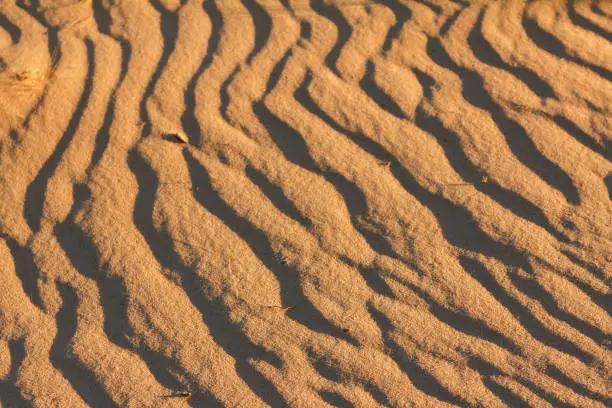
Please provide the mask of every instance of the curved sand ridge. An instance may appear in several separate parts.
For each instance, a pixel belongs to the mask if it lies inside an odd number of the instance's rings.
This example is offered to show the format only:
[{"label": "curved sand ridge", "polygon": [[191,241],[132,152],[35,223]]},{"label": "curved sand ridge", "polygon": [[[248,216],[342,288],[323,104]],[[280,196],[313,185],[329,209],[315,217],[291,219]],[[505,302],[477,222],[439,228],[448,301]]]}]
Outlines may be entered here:
[{"label": "curved sand ridge", "polygon": [[376,407],[501,406],[600,407],[612,405],[612,317],[610,313],[612,266],[612,3],[604,1],[328,0],[19,0],[0,3],[0,272],[0,403],[2,407],[158,406],[229,407]]}]

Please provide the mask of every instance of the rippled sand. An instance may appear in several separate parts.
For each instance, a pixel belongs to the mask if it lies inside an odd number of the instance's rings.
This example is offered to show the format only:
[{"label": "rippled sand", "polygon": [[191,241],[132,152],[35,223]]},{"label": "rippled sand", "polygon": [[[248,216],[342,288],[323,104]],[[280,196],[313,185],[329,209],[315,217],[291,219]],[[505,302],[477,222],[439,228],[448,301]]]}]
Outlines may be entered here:
[{"label": "rippled sand", "polygon": [[612,1],[319,0],[3,0],[0,4],[0,399],[1,407],[486,407],[604,407],[612,405]]}]

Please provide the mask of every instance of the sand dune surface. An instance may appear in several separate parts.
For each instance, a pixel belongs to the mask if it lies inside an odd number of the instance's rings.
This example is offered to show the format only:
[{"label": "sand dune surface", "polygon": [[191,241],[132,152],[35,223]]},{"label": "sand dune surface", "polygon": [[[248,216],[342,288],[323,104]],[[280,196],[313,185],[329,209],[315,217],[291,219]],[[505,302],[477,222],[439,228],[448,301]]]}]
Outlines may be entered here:
[{"label": "sand dune surface", "polygon": [[612,1],[597,0],[3,0],[0,7],[0,407],[612,407]]}]

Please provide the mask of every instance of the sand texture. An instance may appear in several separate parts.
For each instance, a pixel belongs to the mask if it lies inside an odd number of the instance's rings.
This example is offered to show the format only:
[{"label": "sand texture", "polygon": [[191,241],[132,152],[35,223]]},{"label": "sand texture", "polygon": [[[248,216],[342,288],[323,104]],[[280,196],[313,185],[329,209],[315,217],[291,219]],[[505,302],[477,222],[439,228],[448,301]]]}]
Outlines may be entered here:
[{"label": "sand texture", "polygon": [[596,0],[0,0],[0,407],[341,407],[612,407],[612,1]]}]

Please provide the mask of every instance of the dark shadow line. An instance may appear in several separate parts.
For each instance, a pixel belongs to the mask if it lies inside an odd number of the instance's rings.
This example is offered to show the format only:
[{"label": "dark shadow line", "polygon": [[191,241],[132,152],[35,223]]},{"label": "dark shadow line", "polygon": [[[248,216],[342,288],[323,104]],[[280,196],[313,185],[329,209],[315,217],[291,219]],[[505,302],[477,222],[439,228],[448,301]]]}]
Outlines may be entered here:
[{"label": "dark shadow line", "polygon": [[377,386],[371,382],[365,382],[361,385],[365,391],[372,396],[373,399],[385,408],[389,408],[393,407],[387,396],[382,389]]},{"label": "dark shadow line", "polygon": [[552,34],[543,29],[534,21],[524,14],[522,20],[523,27],[526,33],[529,37],[538,47],[559,58],[561,58],[583,67],[591,71],[607,81],[612,81],[612,71],[586,61],[579,57],[575,57],[568,52],[564,44]]},{"label": "dark shadow line", "polygon": [[268,236],[261,230],[239,215],[229,204],[225,202],[213,187],[207,171],[188,150],[184,150],[184,156],[189,168],[196,200],[209,212],[220,220],[248,245],[263,265],[274,274],[280,286],[281,306],[293,308],[286,312],[287,316],[301,325],[314,331],[332,336],[354,345],[359,345],[354,338],[332,323],[315,307],[304,293],[301,283],[299,270],[276,259]]},{"label": "dark shadow line", "polygon": [[[326,360],[325,356],[321,355],[311,348],[307,348],[306,353],[312,366],[320,376],[330,381],[340,384],[344,382],[344,380],[339,368],[333,366]],[[356,382],[379,403],[386,407],[390,407],[391,405],[386,395],[380,388],[370,381],[364,380],[360,378]]]},{"label": "dark shadow line", "polygon": [[14,407],[25,408],[34,407],[33,402],[25,397],[18,386],[16,384],[18,380],[20,370],[26,357],[25,342],[25,337],[17,340],[9,340],[8,345],[11,361],[11,365],[9,373],[2,379],[0,379],[0,405],[7,408]]},{"label": "dark shadow line", "polygon": [[184,95],[185,107],[185,111],[181,119],[183,129],[187,134],[192,144],[196,146],[200,145],[202,141],[201,127],[195,114],[196,104],[196,89],[198,81],[206,70],[211,65],[218,48],[220,41],[223,24],[223,18],[216,5],[215,0],[206,0],[202,6],[211,22],[211,32],[208,40],[208,44],[206,54],[196,72],[189,82]]},{"label": "dark shadow line", "polygon": [[[155,361],[157,365],[156,369],[160,370],[167,370],[161,375],[167,375],[173,384],[166,386],[174,391],[173,395],[184,395],[185,389],[187,389],[190,396],[186,402],[190,406],[196,408],[205,407],[220,408],[224,405],[211,394],[209,390],[200,388],[202,387],[196,379],[191,378],[181,365],[177,363],[174,352],[173,357],[169,357],[140,344],[136,351],[147,361]],[[150,320],[148,315],[145,315],[145,324],[149,327],[154,327],[154,323]],[[156,362],[165,362],[165,364],[159,364]]]},{"label": "dark shadow line", "polygon": [[112,36],[111,32],[112,18],[109,10],[106,9],[103,4],[104,0],[92,0],[92,4],[93,14],[94,19],[98,28],[98,31],[108,36]]},{"label": "dark shadow line", "polygon": [[472,317],[462,312],[457,312],[448,308],[435,300],[428,294],[418,287],[410,283],[397,281],[409,289],[427,303],[432,314],[441,322],[466,335],[478,338],[496,345],[515,355],[522,355],[521,351],[514,341],[510,338],[489,327],[486,322]]},{"label": "dark shadow line", "polygon": [[342,49],[351,37],[353,30],[351,26],[338,8],[337,8],[332,4],[328,4],[321,0],[310,0],[310,6],[315,12],[324,17],[334,24],[337,28],[337,40],[334,46],[325,58],[326,65],[338,76],[342,77],[341,73],[336,66]]},{"label": "dark shadow line", "polygon": [[372,60],[368,60],[366,67],[366,71],[362,79],[360,80],[359,84],[361,88],[368,96],[371,99],[382,109],[401,120],[406,118],[406,116],[399,105],[377,85],[375,78],[375,67]]},{"label": "dark shadow line", "polygon": [[255,102],[253,105],[253,110],[259,120],[266,129],[287,160],[313,173],[317,173],[318,168],[316,164],[309,153],[308,146],[299,134],[284,122],[275,116],[263,102]]},{"label": "dark shadow line", "polygon": [[120,43],[122,51],[121,54],[122,61],[122,68],[119,80],[112,91],[107,109],[104,116],[102,125],[98,131],[96,136],[94,150],[93,150],[88,173],[97,166],[108,146],[110,139],[110,129],[114,119],[116,107],[116,95],[124,80],[127,73],[128,64],[131,59],[131,45],[126,41],[121,40]]},{"label": "dark shadow line", "polygon": [[16,4],[27,13],[39,22],[43,26],[47,29],[48,40],[48,46],[49,56],[57,55],[58,61],[61,57],[61,52],[59,48],[58,34],[59,30],[47,21],[44,15],[44,12],[38,11],[41,9],[40,0],[17,0]]},{"label": "dark shadow line", "polygon": [[603,395],[592,390],[572,379],[555,366],[548,365],[546,372],[548,375],[559,383],[566,387],[583,396],[592,400],[598,401],[608,407],[612,407],[612,398]]},{"label": "dark shadow line", "polygon": [[[528,271],[532,271],[528,260],[512,246],[496,242],[481,229],[468,210],[440,196],[430,192],[420,185],[409,171],[403,167],[397,158],[385,148],[373,140],[361,134],[350,131],[341,127],[319,108],[306,93],[300,90],[301,94],[296,92],[296,98],[304,106],[327,123],[333,129],[340,132],[365,151],[382,161],[389,162],[389,167],[393,175],[403,187],[405,191],[411,195],[422,205],[430,210],[437,219],[445,239],[453,245],[499,259],[507,265],[521,267]],[[319,171],[313,163],[314,169],[308,169],[315,172]],[[301,154],[308,149],[304,148],[299,150]],[[308,154],[309,162],[313,161]],[[296,163],[304,167],[303,163]],[[296,145],[291,143],[288,147]],[[296,132],[289,128],[290,132]]]},{"label": "dark shadow line", "polygon": [[328,391],[319,391],[319,395],[323,401],[337,408],[354,408],[355,406],[350,402],[345,399],[339,394],[334,392]]},{"label": "dark shadow line", "polygon": [[224,404],[212,395],[210,391],[206,390],[199,390],[201,391],[191,392],[191,396],[187,402],[191,407],[197,408],[201,407],[212,408],[224,408],[225,406]]},{"label": "dark shadow line", "polygon": [[87,404],[92,407],[118,407],[106,390],[103,384],[98,380],[93,372],[84,366],[72,352],[72,343],[78,327],[78,310],[79,300],[74,288],[66,284],[57,282],[57,288],[63,303],[56,316],[57,333],[49,352],[51,362],[55,368],[59,370],[72,387]]},{"label": "dark shadow line", "polygon": [[382,333],[385,346],[389,351],[389,355],[409,378],[413,385],[422,392],[440,401],[464,407],[469,405],[464,399],[452,393],[438,381],[438,379],[423,368],[407,354],[405,350],[394,340],[391,334],[394,329],[394,326],[390,319],[382,312],[376,309],[372,304],[368,303],[368,311],[370,315],[380,329]]},{"label": "dark shadow line", "polygon": [[290,0],[279,0],[285,9],[290,12],[293,13],[293,8],[290,3]]},{"label": "dark shadow line", "polygon": [[[306,170],[321,176],[337,190],[349,210],[352,224],[374,250],[397,259],[398,257],[387,243],[377,234],[361,226],[357,220],[359,216],[367,214],[367,204],[365,198],[359,189],[343,177],[329,171],[322,171],[310,155],[305,141],[301,135],[281,120],[268,109],[264,102],[260,101],[253,104],[253,110],[276,144],[288,160]],[[393,297],[393,292],[379,276],[372,270],[367,270],[346,258],[342,260],[350,267],[356,268],[362,275],[371,288],[382,295]],[[308,86],[311,76],[307,75],[306,79],[295,94],[296,98],[315,115],[325,119],[325,113],[318,109],[304,88]],[[269,94],[276,85],[282,74],[292,50],[288,50],[284,57],[275,65],[273,78],[268,82],[265,95]],[[338,126],[333,127],[333,122],[328,122],[335,130],[339,130]],[[310,227],[310,219],[307,226]]]},{"label": "dark shadow line", "polygon": [[357,264],[345,257],[342,257],[342,261],[350,267],[357,269],[364,279],[369,287],[377,294],[396,300],[397,296],[393,290],[382,277],[380,269],[376,267],[368,267]]},{"label": "dark shadow line", "polygon": [[375,3],[383,5],[391,10],[395,16],[395,23],[388,31],[382,47],[383,55],[387,55],[389,51],[390,51],[394,41],[400,37],[403,26],[412,16],[412,11],[399,0],[374,0]]},{"label": "dark shadow line", "polygon": [[[296,150],[300,152],[300,158],[287,154],[290,150],[286,143],[291,146],[302,145],[306,146],[306,142],[301,134],[288,126],[268,111],[265,116],[260,114],[260,118],[287,158],[291,161],[321,176],[333,186],[342,197],[349,211],[352,225],[363,237],[371,248],[378,253],[405,262],[401,260],[384,236],[373,230],[379,227],[364,219],[368,217],[369,211],[366,197],[356,184],[350,181],[340,174],[330,170],[323,170],[317,165],[309,154],[307,148]],[[363,144],[376,151],[375,157],[382,161],[388,161],[392,156],[377,148],[374,142],[369,143],[370,139],[361,134],[349,131],[341,127],[330,118],[313,100],[308,90],[313,77],[311,72],[308,72],[301,84],[294,93],[294,98],[309,112],[320,119],[333,130],[348,137],[352,141],[358,140]],[[272,122],[287,128],[281,133],[286,137],[282,139],[276,136],[276,132],[268,127]],[[285,141],[287,135],[291,135],[291,141]]]},{"label": "dark shadow line", "polygon": [[427,0],[412,0],[415,2],[423,5],[433,11],[433,13],[437,15],[442,14],[443,10],[443,8],[438,5]]},{"label": "dark shadow line", "polygon": [[93,15],[99,32],[117,41],[121,46],[123,54],[121,60],[121,71],[119,83],[122,83],[123,78],[126,76],[129,63],[131,60],[131,47],[128,41],[123,38],[115,36],[112,32],[112,18],[110,12],[106,9],[102,3],[103,0],[93,0]]},{"label": "dark shadow line", "polygon": [[302,40],[310,40],[312,37],[312,26],[309,22],[304,20],[300,20],[300,39],[298,43],[298,44],[302,44]]},{"label": "dark shadow line", "polygon": [[15,45],[19,43],[22,34],[21,30],[18,26],[14,24],[6,17],[4,13],[0,12],[0,27],[10,35],[12,43]]},{"label": "dark shadow line", "polygon": [[94,52],[94,44],[90,39],[86,39],[85,42],[87,53],[88,69],[86,74],[82,92],[75,108],[74,112],[64,133],[57,143],[55,148],[34,179],[29,185],[26,191],[24,207],[24,216],[33,233],[37,233],[40,229],[43,215],[43,210],[48,184],[51,178],[55,173],[63,156],[76,134],[85,110],[87,106],[91,95],[93,84],[93,80],[96,70]]},{"label": "dark shadow line", "polygon": [[299,209],[295,205],[285,194],[282,187],[272,182],[262,173],[250,165],[247,165],[245,172],[247,176],[263,193],[272,203],[277,209],[289,217],[301,224],[306,230],[310,229],[312,225],[311,220],[301,213]]},{"label": "dark shadow line", "polygon": [[608,41],[608,42],[612,42],[612,32],[606,30],[595,24],[586,18],[576,11],[575,6],[575,0],[569,0],[567,10],[568,8],[568,15],[570,19],[573,24],[586,30],[590,31]]},{"label": "dark shadow line", "polygon": [[[612,318],[612,310],[610,310],[610,306],[612,303],[612,295],[602,293],[583,281],[573,276],[569,276],[559,271],[553,266],[546,262],[544,259],[538,258],[539,261],[551,269],[553,269],[557,275],[561,276],[579,288],[583,292],[598,306],[603,310]],[[565,249],[559,250],[572,261],[576,265],[583,269],[585,269],[591,273],[604,284],[608,284],[611,278],[606,278],[604,274],[594,265],[583,261]],[[607,343],[604,340],[604,345]]]},{"label": "dark shadow line", "polygon": [[132,149],[128,154],[128,166],[130,170],[135,176],[138,186],[132,217],[135,225],[147,243],[156,259],[163,267],[177,269],[182,263],[178,254],[174,249],[174,243],[170,235],[164,232],[159,232],[154,226],[152,221],[155,217],[154,208],[159,187],[159,181],[155,172],[141,156],[136,149]]},{"label": "dark shadow line", "polygon": [[282,74],[290,57],[291,57],[293,53],[292,48],[289,48],[285,53],[281,59],[276,63],[272,71],[266,84],[266,88],[264,93],[260,100],[264,101],[265,97],[270,94],[275,87],[282,76]]},{"label": "dark shadow line", "polygon": [[364,194],[355,183],[349,180],[339,173],[328,171],[321,171],[320,173],[336,190],[341,195],[347,206],[353,226],[365,240],[372,249],[377,253],[391,257],[395,259],[400,259],[399,255],[395,252],[386,237],[376,230],[384,227],[379,226],[373,221],[367,219],[370,212],[368,206],[367,200]]},{"label": "dark shadow line", "polygon": [[433,100],[433,92],[436,82],[433,77],[421,70],[417,68],[411,68],[416,77],[422,89],[423,94],[423,98],[425,101],[432,102]]},{"label": "dark shadow line", "polygon": [[28,246],[22,246],[15,240],[7,236],[3,237],[12,255],[16,274],[21,282],[23,290],[33,304],[37,307],[42,310],[44,307],[38,284],[40,277],[40,272],[35,262],[35,258],[33,252]]},{"label": "dark shadow line", "polygon": [[491,378],[487,376],[483,376],[482,381],[486,388],[499,398],[499,399],[509,407],[516,408],[528,408],[532,406],[522,399],[516,394],[509,389],[496,382]]},{"label": "dark shadow line", "polygon": [[[130,352],[137,353],[144,362],[158,382],[170,388],[178,389],[181,385],[165,373],[165,366],[172,361],[165,361],[162,356],[148,350],[143,346],[139,346],[140,350],[131,344],[130,339],[135,335],[129,321],[127,309],[127,289],[121,277],[108,277],[100,267],[105,268],[101,263],[99,254],[94,242],[79,226],[75,221],[77,213],[91,197],[91,192],[87,184],[76,184],[73,189],[73,204],[69,214],[64,222],[55,225],[54,232],[61,247],[70,262],[78,273],[96,282],[103,311],[103,330],[108,339],[117,346]],[[127,40],[115,36],[112,32],[112,19],[110,13],[104,6],[101,0],[94,0],[92,4],[95,22],[100,32],[116,40],[121,45],[121,71],[119,79],[111,94],[109,105],[105,114],[103,124],[98,131],[91,160],[85,172],[88,178],[101,159],[109,143],[109,132],[113,121],[116,104],[116,95],[126,76],[131,58],[131,46]]]},{"label": "dark shadow line", "polygon": [[178,10],[175,12],[167,10],[160,2],[160,0],[148,0],[160,15],[160,29],[163,40],[163,51],[155,70],[148,83],[140,103],[140,113],[141,121],[146,124],[143,128],[143,135],[150,134],[152,125],[148,113],[146,103],[153,93],[156,85],[160,78],[169,60],[172,53],[175,49],[178,35],[179,24]]},{"label": "dark shadow line", "polygon": [[131,339],[135,338],[135,333],[130,323],[128,315],[128,304],[129,298],[124,280],[120,277],[108,277],[105,272],[105,265],[101,265],[100,256],[94,242],[74,221],[77,212],[90,197],[90,191],[86,185],[76,185],[74,191],[74,203],[70,213],[65,222],[55,225],[55,234],[61,247],[77,272],[86,277],[96,282],[100,295],[101,304],[103,311],[103,325],[104,333],[110,341],[119,347],[136,354],[143,360],[156,380],[168,388],[177,390],[185,388],[169,371],[178,371],[177,365],[175,361],[149,349],[143,344],[134,345]]},{"label": "dark shadow line", "polygon": [[463,8],[457,10],[450,16],[447,19],[441,27],[439,31],[439,35],[443,37],[447,35],[449,30],[464,10],[466,6],[464,4]]},{"label": "dark shadow line", "polygon": [[[608,316],[612,317],[612,295],[602,293],[596,290],[589,285],[573,277],[569,277],[565,276],[567,280],[575,285],[582,291],[597,305],[608,314]],[[612,339],[610,335],[603,334],[607,338],[610,340],[603,340],[601,344],[602,346],[606,347],[606,343],[608,348],[612,345]],[[605,279],[603,282],[606,283]]]},{"label": "dark shadow line", "polygon": [[[135,345],[132,341],[135,335],[128,316],[128,295],[126,286],[122,278],[105,276],[104,272],[98,270],[99,257],[93,243],[87,235],[75,224],[67,223],[56,226],[56,235],[64,251],[77,271],[88,278],[95,280],[100,294],[101,304],[104,315],[104,333],[111,342],[119,347],[137,355],[145,364],[157,382],[170,389],[177,390],[184,389],[184,376],[175,375],[181,372],[180,367],[175,360],[150,349],[142,343]],[[195,407],[202,406],[191,403],[204,399],[208,405],[204,406],[221,407],[219,403],[205,392],[194,391],[190,403]],[[192,382],[189,388],[196,389],[200,386]]]},{"label": "dark shadow line", "polygon": [[19,371],[25,360],[26,355],[25,342],[25,338],[20,338],[22,339],[8,341],[9,352],[11,359],[11,366],[10,371],[7,377],[13,380],[16,380],[19,374]]},{"label": "dark shadow line", "polygon": [[[465,209],[443,198],[430,193],[419,185],[391,154],[382,147],[369,139],[368,145],[372,144],[373,149],[369,149],[351,134],[343,130],[343,134],[348,136],[365,150],[378,157],[390,158],[391,170],[400,184],[422,204],[434,212],[445,237],[451,244],[477,252],[483,253],[501,260],[505,264],[523,268],[532,273],[530,263],[512,247],[497,243],[483,232]],[[496,332],[489,332],[486,339],[516,352],[517,348],[510,341],[502,340]],[[450,324],[458,330],[465,329],[452,323],[456,317],[449,315],[444,311],[438,308],[438,318]],[[320,110],[314,113],[328,121],[332,120]],[[304,104],[307,99],[295,97]],[[367,282],[371,281],[365,273],[364,278]],[[373,288],[381,287],[375,281]],[[578,350],[572,345],[574,349],[567,348],[567,350]],[[457,218],[456,213],[462,214]],[[473,330],[467,334],[474,334]],[[307,105],[315,103],[311,101]]]},{"label": "dark shadow line", "polygon": [[[459,256],[459,261],[463,269],[483,286],[489,293],[494,298],[520,322],[521,326],[537,340],[545,345],[577,358],[586,364],[590,364],[593,360],[593,356],[587,355],[573,343],[560,336],[544,326],[531,312],[528,308],[524,306],[505,291],[505,290],[483,264],[476,260],[465,256]],[[514,283],[513,274],[510,274],[511,281]]]},{"label": "dark shadow line", "polygon": [[110,141],[110,129],[114,118],[116,106],[116,98],[118,91],[123,83],[127,74],[132,52],[131,46],[127,40],[116,36],[111,32],[112,19],[109,11],[104,8],[101,0],[93,0],[93,11],[98,30],[102,33],[118,42],[121,48],[121,69],[119,78],[111,93],[108,106],[104,116],[103,123],[96,136],[95,145],[91,160],[87,172],[88,176],[99,162]]},{"label": "dark shadow line", "polygon": [[231,101],[231,98],[229,94],[229,87],[232,83],[237,74],[241,71],[241,65],[237,65],[227,79],[222,83],[219,94],[221,101],[221,105],[219,110],[222,117],[227,123],[232,124],[232,122],[228,114],[228,108]]},{"label": "dark shadow line", "polygon": [[[237,372],[243,379],[254,393],[273,406],[285,406],[284,399],[271,382],[253,368],[248,362],[248,358],[260,358],[278,368],[281,364],[277,355],[251,342],[244,334],[236,324],[232,323],[223,304],[208,299],[203,291],[204,283],[193,269],[185,265],[174,248],[174,243],[170,234],[164,230],[158,231],[151,221],[154,215],[154,205],[159,186],[159,181],[154,170],[135,150],[129,153],[128,164],[138,183],[138,192],[134,208],[133,217],[135,224],[147,243],[158,263],[164,267],[179,273],[183,281],[181,287],[185,292],[190,301],[199,312],[214,341],[229,355],[235,358],[235,367]],[[177,372],[181,371],[177,365]],[[218,400],[214,404],[221,404]]]},{"label": "dark shadow line", "polygon": [[567,257],[575,264],[581,268],[585,269],[595,276],[599,280],[607,284],[612,283],[612,278],[606,275],[604,271],[591,262],[583,260],[576,255],[570,252],[569,250],[561,249],[560,251]]},{"label": "dark shadow line", "polygon": [[348,209],[352,225],[363,237],[371,248],[379,253],[398,258],[387,241],[379,234],[371,230],[360,221],[360,217],[367,216],[368,211],[366,198],[356,185],[338,173],[321,170],[310,155],[305,141],[299,133],[285,123],[271,112],[264,103],[254,103],[253,110],[276,144],[289,161],[307,170],[322,177],[333,186],[343,199]]},{"label": "dark shadow line", "polygon": [[545,81],[540,78],[536,72],[526,68],[512,66],[505,62],[489,42],[484,36],[482,25],[486,10],[484,8],[479,14],[478,18],[467,38],[467,42],[474,56],[483,63],[505,71],[511,74],[528,87],[533,92],[541,98],[548,98],[559,99],[551,86]]},{"label": "dark shadow line", "polygon": [[253,49],[251,50],[246,59],[246,64],[250,65],[255,56],[258,55],[265,46],[269,38],[273,23],[272,19],[265,8],[260,5],[254,0],[241,0],[241,1],[252,17],[255,33],[255,37]]},{"label": "dark shadow line", "polygon": [[504,136],[507,143],[515,157],[522,163],[543,179],[549,185],[562,193],[570,204],[579,205],[580,199],[578,191],[574,185],[572,179],[555,163],[540,152],[524,127],[507,116],[503,108],[494,101],[484,87],[484,80],[477,72],[458,66],[447,53],[438,38],[429,37],[427,45],[427,53],[430,59],[441,67],[453,71],[463,83],[462,90],[463,96],[470,104],[490,114],[497,127]]},{"label": "dark shadow line", "polygon": [[338,383],[342,383],[342,377],[338,369],[338,368],[332,366],[319,355],[315,351],[315,350],[307,346],[306,350],[306,354],[311,364],[320,376],[330,381]]},{"label": "dark shadow line", "polygon": [[[529,381],[519,377],[509,376],[538,396],[548,402],[554,407],[565,408],[575,408],[575,406],[560,400],[550,392],[539,387]],[[483,376],[496,376],[501,377],[506,375],[496,368],[484,360],[479,356],[470,356],[468,359],[468,367],[479,372]]]},{"label": "dark shadow line", "polygon": [[573,328],[592,340],[599,345],[612,344],[612,336],[606,334],[600,329],[587,321],[581,319],[573,314],[562,309],[552,295],[534,279],[525,277],[511,273],[510,277],[514,285],[523,293],[533,299],[538,301],[547,312],[553,317],[566,323]]},{"label": "dark shadow line", "polygon": [[[603,17],[609,18],[612,17],[611,15],[609,15],[601,9],[600,4],[601,0],[593,0],[591,4],[591,9],[594,13],[599,15]],[[609,1],[607,0],[602,0],[605,1]]]},{"label": "dark shadow line", "polygon": [[[568,242],[568,238],[551,225],[543,211],[537,206],[514,191],[506,189],[492,179],[485,184],[481,182],[482,170],[470,160],[459,142],[461,138],[456,133],[449,129],[435,117],[425,112],[421,104],[417,108],[414,123],[420,128],[435,138],[444,151],[445,155],[453,169],[467,182],[481,193],[487,196],[515,215],[544,229],[555,238],[562,242]],[[432,78],[422,77],[426,75],[419,71],[415,71],[418,80],[425,90]],[[432,94],[430,89],[423,94]]]},{"label": "dark shadow line", "polygon": [[[169,388],[179,390],[185,388],[174,375],[169,373],[181,371],[174,361],[141,345],[135,346],[131,342],[134,333],[128,319],[126,299],[128,299],[126,287],[121,278],[115,277],[109,278],[97,272],[100,261],[95,245],[74,221],[76,213],[79,209],[90,197],[89,188],[85,185],[77,185],[74,191],[75,198],[72,210],[65,223],[56,225],[56,235],[65,253],[78,272],[95,281],[98,287],[104,312],[104,331],[110,341],[119,347],[139,355],[157,381]],[[93,7],[95,20],[100,32],[118,41],[122,50],[120,77],[112,92],[103,125],[96,136],[96,145],[86,173],[89,177],[100,160],[109,142],[110,137],[109,132],[113,121],[116,104],[115,97],[127,74],[132,52],[128,40],[114,36],[111,30],[112,20],[109,11],[104,8],[101,0],[94,0]],[[218,407],[223,406],[206,391],[194,391],[189,401],[190,406],[198,407],[203,401],[206,406]],[[191,389],[200,387],[196,384]]]},{"label": "dark shadow line", "polygon": [[551,118],[555,123],[558,126],[580,143],[589,149],[598,154],[607,161],[612,162],[612,150],[607,149],[598,144],[590,135],[581,129],[573,122],[561,115],[556,115]]},{"label": "dark shadow line", "polygon": [[612,201],[612,173],[611,173],[604,177],[603,181],[608,191],[608,195],[610,200]]},{"label": "dark shadow line", "polygon": [[[338,173],[321,170],[308,152],[307,144],[300,134],[277,117],[262,102],[258,102],[253,105],[253,110],[276,144],[289,161],[315,174],[319,175],[332,185],[342,198],[349,211],[352,225],[374,251],[380,254],[388,256],[406,263],[407,261],[400,259],[385,238],[371,229],[374,225],[367,227],[359,218],[368,215],[367,199],[357,186]],[[363,269],[357,268],[374,290],[382,290],[384,295],[389,295],[389,290],[385,289],[380,281],[374,281],[375,277],[371,273],[366,273]],[[296,92],[296,99],[309,109],[318,109],[314,103],[309,103],[310,96],[302,89]],[[311,110],[312,113],[322,118],[323,112],[315,112]],[[416,268],[415,264],[407,263],[412,267]],[[308,80],[303,83],[308,85]],[[334,130],[338,129],[337,125]]]}]

